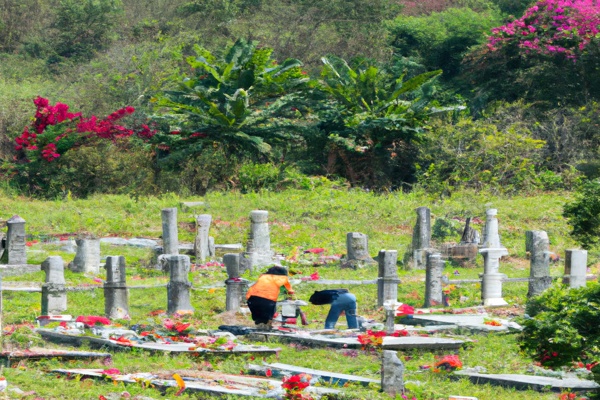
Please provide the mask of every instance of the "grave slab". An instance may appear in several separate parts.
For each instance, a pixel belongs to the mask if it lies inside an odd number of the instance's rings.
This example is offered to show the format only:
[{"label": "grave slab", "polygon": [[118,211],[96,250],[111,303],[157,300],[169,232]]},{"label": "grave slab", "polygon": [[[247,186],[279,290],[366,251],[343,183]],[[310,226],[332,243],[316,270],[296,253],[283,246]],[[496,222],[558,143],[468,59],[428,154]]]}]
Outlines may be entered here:
[{"label": "grave slab", "polygon": [[36,360],[57,358],[63,360],[99,359],[111,359],[111,353],[105,353],[56,349],[39,348],[35,347],[35,348],[2,351],[0,354],[0,363],[5,366],[9,367],[22,360]]},{"label": "grave slab", "polygon": [[[358,333],[353,334],[353,336],[342,336],[336,333],[326,334],[311,333],[306,331],[302,331],[297,333],[285,333],[278,331],[253,332],[247,337],[260,341],[277,341],[289,343],[299,343],[313,347],[326,347],[356,349],[360,349],[362,347],[357,337]],[[450,350],[459,349],[464,343],[464,341],[444,338],[415,336],[399,337],[387,336],[383,338],[382,350],[407,350],[412,349],[435,350],[439,349]]]},{"label": "grave slab", "polygon": [[356,382],[366,386],[372,383],[380,385],[380,379],[373,379],[357,376],[307,368],[281,363],[270,363],[272,364],[257,365],[249,364],[248,368],[251,373],[257,375],[265,375],[267,369],[270,370],[274,377],[278,377],[291,374],[298,374],[305,373],[314,376],[318,376],[321,381],[333,385],[342,386],[348,382]]},{"label": "grave slab", "polygon": [[527,390],[546,391],[549,389],[554,392],[571,391],[599,391],[600,385],[593,381],[574,378],[568,378],[562,379],[549,377],[519,374],[485,374],[473,373],[465,371],[457,371],[453,374],[458,377],[468,377],[470,381],[476,384],[488,384],[513,388],[519,390]]},{"label": "grave slab", "polygon": [[218,354],[222,355],[255,353],[264,355],[271,354],[275,354],[282,349],[276,348],[271,348],[264,346],[238,344],[231,350],[211,349],[207,348],[195,347],[193,343],[152,343],[120,342],[116,340],[84,335],[72,335],[48,329],[40,328],[35,331],[40,334],[43,339],[54,343],[67,344],[78,347],[85,344],[93,348],[108,348],[118,350],[129,350],[133,348],[146,350],[153,352],[162,352],[180,354]]},{"label": "grave slab", "polygon": [[[438,325],[454,325],[471,329],[489,332],[505,332],[514,329],[521,330],[522,328],[514,322],[503,319],[490,317],[486,314],[469,315],[461,314],[440,315],[432,314],[415,314],[401,319],[400,322],[409,325],[421,325],[425,326]],[[491,319],[502,324],[501,326],[496,326],[485,324],[485,319]]]},{"label": "grave slab", "polygon": [[[179,373],[185,383],[186,387],[184,392],[197,392],[220,396],[227,395],[250,396],[264,398],[273,398],[281,389],[282,381],[255,377],[243,376],[203,371],[195,371],[189,375]],[[139,385],[138,381],[141,379],[147,381],[157,389],[163,391],[168,388],[177,387],[177,382],[173,379],[161,379],[160,374],[146,373],[134,373],[123,375],[111,375],[112,379],[117,382]],[[101,369],[57,369],[52,372],[68,375],[74,375],[105,380]],[[318,398],[325,394],[340,394],[340,390],[310,386],[304,390]]]}]

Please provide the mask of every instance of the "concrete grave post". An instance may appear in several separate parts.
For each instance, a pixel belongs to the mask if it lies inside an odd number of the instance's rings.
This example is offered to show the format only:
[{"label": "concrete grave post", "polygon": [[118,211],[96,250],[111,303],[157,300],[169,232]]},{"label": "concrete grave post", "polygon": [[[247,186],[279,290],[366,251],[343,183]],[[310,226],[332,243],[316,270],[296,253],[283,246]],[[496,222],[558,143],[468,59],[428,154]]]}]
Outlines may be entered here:
[{"label": "concrete grave post", "polygon": [[570,288],[586,287],[587,283],[586,277],[587,273],[587,250],[567,249],[565,256],[565,276],[563,279],[563,283],[568,284]]},{"label": "concrete grave post", "polygon": [[544,231],[526,231],[526,242],[529,242],[528,246],[530,254],[530,272],[529,287],[527,296],[531,297],[537,296],[552,285],[552,279],[550,275],[550,270],[549,263],[550,259],[549,240],[547,233]]},{"label": "concrete grave post", "polygon": [[368,236],[365,234],[357,232],[349,232],[346,237],[347,256],[342,265],[346,264],[353,267],[362,266],[365,264],[371,264],[375,261],[369,256],[368,241]]},{"label": "concrete grave post", "polygon": [[429,307],[443,304],[443,298],[442,277],[445,264],[441,257],[441,254],[430,251],[427,253],[426,276],[426,282],[424,307]]},{"label": "concrete grave post", "polygon": [[59,256],[50,256],[41,264],[41,268],[46,274],[45,281],[42,285],[41,309],[42,315],[58,315],[67,309],[67,297],[64,274],[64,260]]},{"label": "concrete grave post", "polygon": [[167,313],[171,315],[181,311],[194,311],[194,309],[191,305],[190,298],[191,283],[189,282],[188,275],[190,271],[190,258],[186,255],[168,255],[165,257],[169,267],[170,280],[167,286],[168,302]]},{"label": "concrete grave post", "polygon": [[409,251],[405,254],[404,259],[405,264],[410,266],[414,269],[424,269],[426,264],[426,251],[431,245],[431,217],[430,208],[422,206],[415,209],[417,215],[417,219],[413,231],[412,240]]},{"label": "concrete grave post", "polygon": [[241,272],[247,270],[251,270],[255,267],[262,267],[267,266],[273,263],[273,253],[270,246],[270,236],[268,222],[268,211],[262,210],[254,210],[250,212],[251,227],[246,249],[241,262]]},{"label": "concrete grave post", "polygon": [[75,272],[79,272],[98,275],[100,270],[100,239],[81,239],[76,239],[76,245],[77,245],[75,258],[69,265],[69,269]]},{"label": "concrete grave post", "polygon": [[105,267],[107,273],[106,280],[104,284],[105,308],[105,317],[112,319],[124,319],[129,318],[128,289],[126,285],[125,264],[125,258],[122,256],[107,256]]},{"label": "concrete grave post", "polygon": [[162,224],[163,253],[169,255],[175,255],[179,254],[178,232],[177,213],[177,208],[166,208],[161,210]]},{"label": "concrete grave post", "polygon": [[236,253],[228,253],[223,256],[223,262],[225,265],[228,276],[228,279],[225,281],[226,285],[226,311],[239,311],[247,290],[248,284],[248,280],[239,278],[240,270],[240,255]]},{"label": "concrete grave post", "polygon": [[208,238],[208,256],[211,257],[215,257],[216,255],[215,241],[214,237],[210,236]]},{"label": "concrete grave post", "polygon": [[483,248],[478,251],[484,256],[484,272],[482,276],[482,300],[484,306],[503,306],[508,304],[502,297],[502,280],[507,276],[499,272],[499,261],[502,256],[508,255],[508,250],[501,245],[498,230],[497,209],[488,209],[486,212],[485,234],[483,244]]},{"label": "concrete grave post", "polygon": [[207,258],[211,256],[209,241],[209,231],[212,219],[211,215],[207,214],[195,215],[196,223],[196,227],[197,231],[194,244],[194,250],[196,259],[196,263],[200,263],[204,262]]},{"label": "concrete grave post", "polygon": [[381,373],[381,385],[382,391],[395,398],[397,395],[401,395],[404,390],[404,384],[403,375],[405,367],[402,362],[397,356],[396,351],[388,350],[383,350],[383,355]]},{"label": "concrete grave post", "polygon": [[398,285],[400,282],[397,271],[397,260],[398,254],[396,250],[381,250],[378,255],[378,264],[379,268],[378,277],[378,306],[382,306],[388,300],[397,301],[398,295]]},{"label": "concrete grave post", "polygon": [[13,215],[7,222],[7,227],[6,247],[5,251],[6,257],[3,256],[3,260],[9,265],[22,265],[27,264],[26,247],[26,240],[25,225],[26,221],[18,215]]}]

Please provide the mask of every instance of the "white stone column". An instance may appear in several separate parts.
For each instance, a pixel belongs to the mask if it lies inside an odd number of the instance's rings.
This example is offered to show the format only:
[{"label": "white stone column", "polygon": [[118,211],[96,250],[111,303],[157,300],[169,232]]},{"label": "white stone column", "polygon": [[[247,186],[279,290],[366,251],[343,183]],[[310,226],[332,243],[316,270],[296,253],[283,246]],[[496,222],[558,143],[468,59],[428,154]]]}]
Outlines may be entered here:
[{"label": "white stone column", "polygon": [[587,250],[569,249],[565,253],[565,278],[563,279],[563,283],[568,284],[570,288],[574,288],[585,287],[587,284]]}]

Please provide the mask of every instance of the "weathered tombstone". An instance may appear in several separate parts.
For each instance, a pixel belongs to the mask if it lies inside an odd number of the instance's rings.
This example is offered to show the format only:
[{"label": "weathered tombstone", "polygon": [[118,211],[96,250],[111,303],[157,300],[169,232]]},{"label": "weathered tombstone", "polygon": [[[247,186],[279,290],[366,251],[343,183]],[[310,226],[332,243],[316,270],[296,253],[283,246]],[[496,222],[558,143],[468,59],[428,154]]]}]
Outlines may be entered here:
[{"label": "weathered tombstone", "polygon": [[391,334],[393,334],[395,330],[395,317],[396,311],[393,306],[392,308],[386,308],[385,311],[386,315],[385,326],[386,333]]},{"label": "weathered tombstone", "polygon": [[76,240],[76,245],[77,245],[75,258],[68,266],[72,271],[77,272],[87,273],[95,275],[99,274],[100,266],[100,239],[80,239],[82,238]]},{"label": "weathered tombstone", "polygon": [[403,380],[404,366],[401,360],[396,356],[396,351],[388,350],[384,350],[383,355],[381,373],[381,385],[382,391],[395,398],[397,395],[401,395],[404,390],[404,382]]},{"label": "weathered tombstone", "polygon": [[424,269],[426,265],[426,255],[427,249],[429,249],[431,245],[431,213],[429,207],[419,207],[415,210],[417,214],[417,220],[414,227],[411,246],[409,254],[407,254],[408,258],[405,257],[406,265],[412,265],[412,269]]},{"label": "weathered tombstone", "polygon": [[361,267],[367,264],[373,264],[375,261],[369,256],[368,241],[368,236],[365,234],[357,232],[351,232],[347,234],[346,238],[347,256],[341,260],[342,267]]},{"label": "weathered tombstone", "polygon": [[215,257],[216,255],[216,249],[214,237],[210,236],[208,238],[208,253],[209,257]]},{"label": "weathered tombstone", "polygon": [[196,259],[196,263],[204,262],[207,258],[211,256],[209,241],[209,231],[212,219],[211,215],[207,214],[203,214],[195,216],[196,222],[196,227],[197,231],[194,244],[194,250]]},{"label": "weathered tombstone", "polygon": [[168,301],[167,314],[174,314],[181,311],[194,311],[194,309],[191,305],[190,298],[191,283],[189,282],[188,275],[190,271],[190,258],[186,255],[167,255],[166,260],[169,265],[170,280],[167,286]]},{"label": "weathered tombstone", "polygon": [[228,276],[228,279],[225,281],[226,285],[226,311],[239,311],[247,290],[248,284],[248,280],[239,278],[240,268],[240,255],[236,253],[228,253],[223,256],[223,262],[225,265]]},{"label": "weathered tombstone", "polygon": [[125,260],[124,256],[107,256],[106,261],[105,268],[107,272],[107,276],[104,285],[105,307],[105,317],[112,319],[122,319],[129,318],[128,293],[128,289],[126,285]]},{"label": "weathered tombstone", "polygon": [[378,306],[383,306],[384,302],[390,300],[397,301],[398,295],[398,285],[400,282],[397,272],[397,258],[398,254],[396,250],[381,250],[378,255],[378,264],[379,268],[378,273]]},{"label": "weathered tombstone", "polygon": [[465,227],[459,244],[453,244],[449,246],[445,254],[448,258],[462,266],[473,266],[479,251],[478,245],[480,240],[479,232],[470,226],[471,220],[469,216],[466,220]]},{"label": "weathered tombstone", "polygon": [[443,298],[442,277],[445,264],[441,257],[441,254],[430,251],[427,253],[426,276],[426,282],[424,307],[429,307],[443,304]]},{"label": "weathered tombstone", "polygon": [[6,247],[2,259],[2,264],[13,265],[22,265],[27,264],[26,245],[25,220],[17,215],[15,215],[7,221],[7,227]]},{"label": "weathered tombstone", "polygon": [[64,274],[64,260],[59,256],[50,256],[41,264],[41,268],[46,274],[45,281],[42,285],[41,309],[42,315],[55,315],[60,314],[67,309],[67,298]]},{"label": "weathered tombstone", "polygon": [[587,273],[587,250],[567,249],[565,256],[565,276],[563,279],[563,283],[568,284],[570,288],[586,287],[587,283],[586,277]]},{"label": "weathered tombstone", "polygon": [[486,217],[485,234],[483,243],[483,247],[480,251],[484,258],[484,272],[482,276],[482,300],[484,306],[503,306],[508,304],[502,297],[502,280],[507,276],[499,272],[499,261],[502,256],[508,255],[508,251],[500,243],[500,239],[498,231],[498,221],[496,217],[497,213],[497,209],[488,209],[486,212]]},{"label": "weathered tombstone", "polygon": [[166,208],[161,210],[162,224],[163,253],[163,254],[174,255],[179,254],[178,247],[178,235],[177,212],[177,208]]},{"label": "weathered tombstone", "polygon": [[268,222],[268,211],[262,210],[254,210],[250,213],[251,227],[247,247],[242,259],[240,260],[241,272],[247,270],[251,270],[255,267],[261,267],[269,265],[273,263],[273,253],[270,247],[270,238]]},{"label": "weathered tombstone", "polygon": [[527,297],[533,297],[538,295],[552,285],[552,279],[550,275],[549,259],[550,261],[549,241],[548,234],[544,231],[526,231],[526,248],[529,241],[530,263],[530,272],[529,287]]}]

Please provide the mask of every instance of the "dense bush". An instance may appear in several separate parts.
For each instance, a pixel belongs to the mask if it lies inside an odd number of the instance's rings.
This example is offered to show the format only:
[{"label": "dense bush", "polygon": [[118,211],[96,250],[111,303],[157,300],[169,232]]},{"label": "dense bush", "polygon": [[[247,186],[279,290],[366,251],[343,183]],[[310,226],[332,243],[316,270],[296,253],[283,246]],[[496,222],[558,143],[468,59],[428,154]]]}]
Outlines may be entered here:
[{"label": "dense bush", "polygon": [[600,180],[593,180],[585,183],[579,189],[574,200],[564,206],[564,214],[572,228],[571,234],[575,239],[581,243],[584,248],[590,248],[600,242]]},{"label": "dense bush", "polygon": [[[586,367],[590,370],[600,361],[600,332],[597,328],[597,322],[600,318],[600,284],[593,282],[586,287],[575,289],[570,289],[564,285],[556,284],[537,297],[529,300],[526,309],[529,318],[523,318],[520,322],[523,327],[523,331],[519,336],[520,346],[529,353],[544,366],[556,367],[576,365]],[[594,374],[594,379],[600,383],[599,374]]]}]

